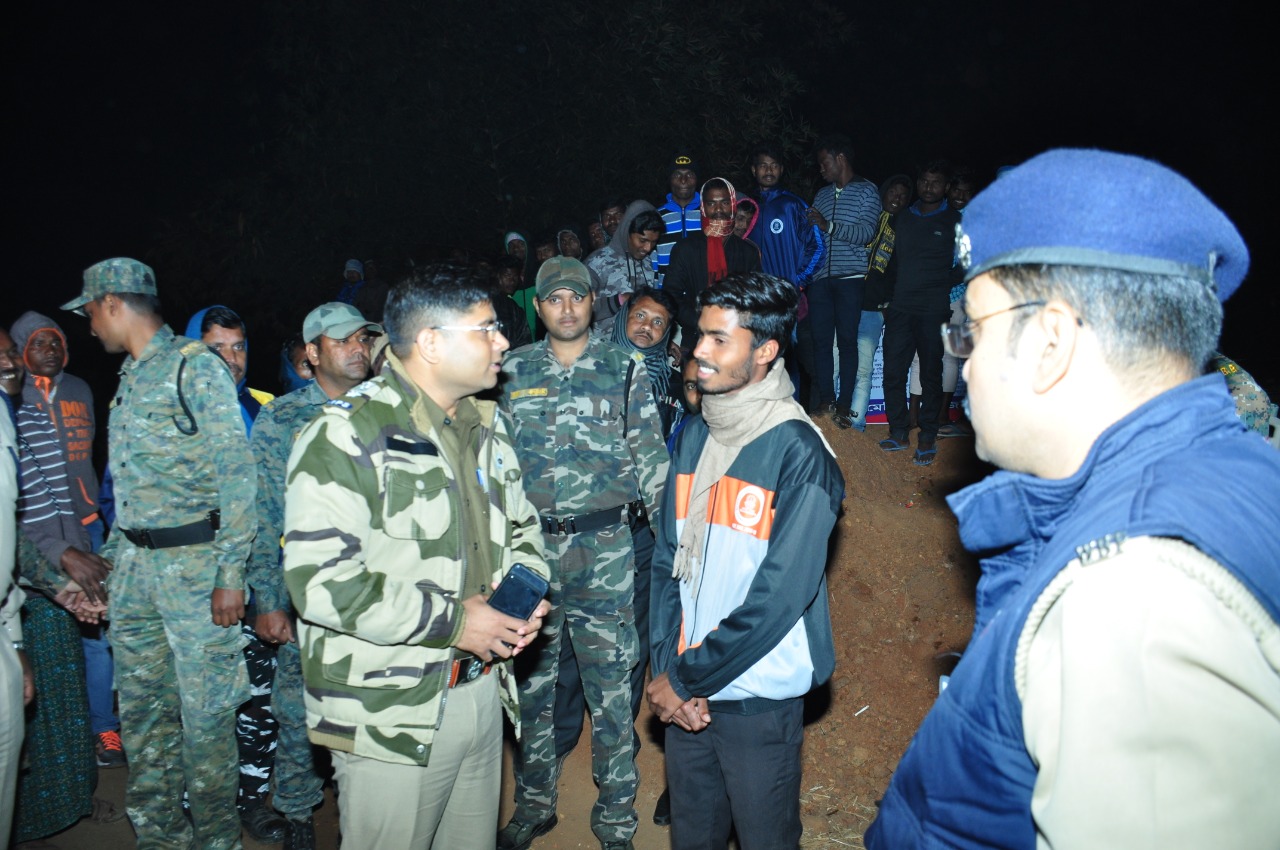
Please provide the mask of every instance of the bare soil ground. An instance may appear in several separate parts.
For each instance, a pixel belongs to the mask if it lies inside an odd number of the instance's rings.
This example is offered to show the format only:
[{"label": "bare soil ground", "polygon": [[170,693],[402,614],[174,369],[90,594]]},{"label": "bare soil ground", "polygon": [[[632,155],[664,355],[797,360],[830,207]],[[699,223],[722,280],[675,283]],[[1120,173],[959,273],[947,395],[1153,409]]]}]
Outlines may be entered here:
[{"label": "bare soil ground", "polygon": [[[913,465],[910,451],[884,453],[876,445],[887,429],[872,425],[866,433],[836,430],[827,419],[819,423],[840,460],[847,481],[844,511],[831,545],[829,584],[837,650],[837,669],[829,686],[811,696],[806,731],[802,793],[803,849],[861,848],[863,836],[900,755],[938,693],[938,679],[955,661],[947,653],[963,649],[972,625],[976,561],[961,548],[945,496],[985,475],[989,469],[974,457],[972,438],[941,440],[936,461],[926,468]],[[561,780],[558,827],[534,843],[533,850],[563,850],[599,847],[589,828],[589,813],[596,794],[590,775],[589,744],[585,736],[568,760]],[[664,785],[659,727],[647,713],[640,716],[641,734],[638,850],[668,848],[668,829],[652,824],[652,809]],[[121,850],[135,846],[127,821],[100,826],[87,820],[49,840],[67,850]],[[330,794],[316,818],[321,849],[337,848],[337,809]],[[98,794],[122,806],[125,770],[103,771]],[[505,823],[512,812],[509,751],[500,822]],[[263,846],[245,838],[248,850]]]}]

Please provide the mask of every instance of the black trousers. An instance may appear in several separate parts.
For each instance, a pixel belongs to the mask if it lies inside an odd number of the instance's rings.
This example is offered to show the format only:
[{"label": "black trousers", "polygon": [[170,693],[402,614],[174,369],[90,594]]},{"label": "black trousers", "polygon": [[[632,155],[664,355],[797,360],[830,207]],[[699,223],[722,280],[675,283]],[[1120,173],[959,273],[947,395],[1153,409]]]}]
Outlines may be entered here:
[{"label": "black trousers", "polygon": [[942,401],[942,367],[943,347],[940,326],[949,319],[949,312],[921,314],[903,312],[890,306],[886,310],[883,343],[883,386],[890,437],[905,443],[910,429],[907,396],[908,375],[913,358],[919,353],[922,396],[918,417],[920,429],[919,445],[935,442]]}]

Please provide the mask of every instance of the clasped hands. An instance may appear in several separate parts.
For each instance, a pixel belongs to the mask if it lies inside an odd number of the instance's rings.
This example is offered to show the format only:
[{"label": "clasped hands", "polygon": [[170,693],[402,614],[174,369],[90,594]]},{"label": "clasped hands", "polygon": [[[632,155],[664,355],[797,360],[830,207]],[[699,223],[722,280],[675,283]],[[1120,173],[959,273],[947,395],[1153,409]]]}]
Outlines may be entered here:
[{"label": "clasped hands", "polygon": [[686,701],[676,694],[670,683],[668,673],[664,672],[652,680],[647,689],[647,694],[651,710],[664,723],[674,723],[686,731],[696,733],[707,727],[711,722],[707,698],[703,697],[694,697]]}]

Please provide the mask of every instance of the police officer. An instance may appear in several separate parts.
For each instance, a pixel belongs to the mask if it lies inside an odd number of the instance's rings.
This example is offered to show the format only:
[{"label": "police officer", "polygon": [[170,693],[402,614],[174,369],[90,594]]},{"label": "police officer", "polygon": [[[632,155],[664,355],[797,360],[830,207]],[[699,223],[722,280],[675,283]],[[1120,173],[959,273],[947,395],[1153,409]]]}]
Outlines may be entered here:
[{"label": "police officer", "polygon": [[[130,761],[126,805],[141,847],[177,844],[218,850],[240,847],[240,824],[236,807],[238,773],[234,710],[250,696],[239,623],[244,614],[244,570],[254,532],[255,472],[232,377],[225,363],[201,342],[177,336],[162,319],[153,269],[134,259],[113,257],[85,270],[82,294],[61,308],[89,317],[91,330],[109,353],[127,353],[110,413],[109,462],[113,473],[118,519],[100,555],[114,565],[110,580],[110,615],[123,734]],[[180,801],[184,783],[190,796],[191,822],[183,818]]]},{"label": "police officer", "polygon": [[536,288],[538,312],[547,329],[546,339],[509,353],[503,366],[511,378],[503,387],[503,404],[514,420],[516,445],[528,494],[541,517],[548,563],[552,565],[552,619],[547,638],[520,668],[522,735],[516,767],[516,813],[498,835],[499,850],[520,850],[556,825],[556,762],[553,711],[561,640],[571,640],[592,718],[593,777],[601,790],[592,812],[592,829],[605,848],[629,848],[637,825],[634,801],[637,785],[633,748],[630,672],[639,660],[633,605],[634,559],[629,517],[655,509],[668,468],[668,456],[661,438],[661,423],[642,356],[591,335],[592,293],[589,272],[578,260],[555,256],[538,269]]}]

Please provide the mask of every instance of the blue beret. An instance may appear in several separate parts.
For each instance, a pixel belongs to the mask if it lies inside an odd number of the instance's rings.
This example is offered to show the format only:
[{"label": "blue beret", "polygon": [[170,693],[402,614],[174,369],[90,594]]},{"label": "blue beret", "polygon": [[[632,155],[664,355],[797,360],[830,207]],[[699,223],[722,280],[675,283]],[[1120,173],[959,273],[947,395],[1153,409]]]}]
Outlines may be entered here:
[{"label": "blue beret", "polygon": [[1094,266],[1143,273],[1192,277],[1215,289],[1223,302],[1239,287],[1249,267],[1249,252],[1240,234],[1225,214],[1185,178],[1161,164],[1135,156],[1090,149],[1053,149],[1006,171],[970,202],[957,229],[957,259],[966,270],[966,280],[999,266],[1033,264]]}]

